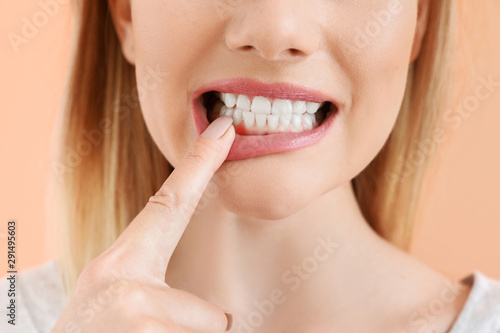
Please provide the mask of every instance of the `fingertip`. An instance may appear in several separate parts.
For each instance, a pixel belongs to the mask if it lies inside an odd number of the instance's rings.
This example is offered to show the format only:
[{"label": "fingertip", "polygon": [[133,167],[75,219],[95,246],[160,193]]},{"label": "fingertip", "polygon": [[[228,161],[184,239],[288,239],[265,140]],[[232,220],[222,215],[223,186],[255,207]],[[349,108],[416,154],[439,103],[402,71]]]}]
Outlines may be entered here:
[{"label": "fingertip", "polygon": [[223,137],[227,132],[228,128],[233,127],[232,125],[233,121],[232,117],[224,116],[223,116],[214,120],[205,130],[201,135],[202,137],[206,137],[215,140],[217,140]]},{"label": "fingertip", "polygon": [[227,129],[225,133],[224,133],[220,139],[223,140],[227,140],[231,142],[231,143],[234,141],[236,133],[235,134],[235,129],[232,123],[231,124]]},{"label": "fingertip", "polygon": [[216,140],[219,145],[221,149],[221,154],[223,155],[223,159],[225,159],[229,153],[230,150],[235,139],[236,135],[235,129],[232,123],[232,118],[228,117],[231,121],[229,126],[224,133],[220,138]]}]

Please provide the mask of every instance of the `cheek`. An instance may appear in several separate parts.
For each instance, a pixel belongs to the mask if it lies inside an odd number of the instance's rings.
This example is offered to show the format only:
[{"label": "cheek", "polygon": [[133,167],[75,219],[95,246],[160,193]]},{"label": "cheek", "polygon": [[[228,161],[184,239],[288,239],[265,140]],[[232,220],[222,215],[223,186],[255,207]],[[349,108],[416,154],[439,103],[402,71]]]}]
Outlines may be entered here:
[{"label": "cheek", "polygon": [[[378,153],[390,134],[397,118],[405,91],[411,52],[416,22],[416,7],[414,1],[402,2],[387,1],[382,5],[365,12],[368,14],[357,20],[346,33],[343,39],[343,52],[339,57],[342,67],[349,69],[345,71],[351,86],[351,105],[343,117],[347,147],[356,163],[364,168]],[[392,8],[391,3],[401,3],[396,9]]]},{"label": "cheek", "polygon": [[[176,1],[162,1],[157,0],[145,2],[133,1],[134,43],[137,83],[141,94],[141,106],[147,126],[155,142],[171,164],[175,166],[197,137],[191,107],[191,102],[188,88],[192,79],[193,73],[197,73],[197,67],[201,65],[200,57],[207,48],[207,44],[214,44],[215,26],[212,22],[210,11],[214,11],[214,6],[209,2],[198,0]],[[150,84],[159,71],[161,75],[160,82],[154,87]]]},{"label": "cheek", "polygon": [[[172,90],[168,82],[164,82],[156,89],[148,90],[146,96],[140,98],[140,102],[143,116],[149,131],[153,139],[163,154],[172,165],[176,166],[178,162],[190,145],[196,138],[193,127],[191,131],[191,117],[188,104],[182,99],[176,98],[176,94]],[[143,75],[145,68],[137,64],[136,68],[138,87],[146,81]]]},{"label": "cheek", "polygon": [[145,2],[138,0],[132,10],[134,26],[134,43],[137,56],[152,63],[158,63],[167,62],[170,66],[170,73],[177,73],[195,69],[189,66],[196,66],[200,61],[200,57],[209,45],[214,44],[214,38],[208,38],[222,23],[221,19],[217,21],[215,7],[211,1],[199,0],[152,0]]}]

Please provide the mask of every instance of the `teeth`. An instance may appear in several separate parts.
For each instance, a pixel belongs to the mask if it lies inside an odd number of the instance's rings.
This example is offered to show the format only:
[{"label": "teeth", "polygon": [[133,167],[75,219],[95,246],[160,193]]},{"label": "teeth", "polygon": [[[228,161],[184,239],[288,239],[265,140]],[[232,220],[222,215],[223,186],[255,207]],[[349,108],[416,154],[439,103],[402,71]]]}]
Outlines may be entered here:
[{"label": "teeth", "polygon": [[286,115],[280,115],[279,118],[279,123],[282,129],[287,130],[290,125],[291,120],[292,116],[293,115],[290,114]]},{"label": "teeth", "polygon": [[306,129],[310,130],[313,128],[313,124],[316,122],[315,119],[315,115],[307,113],[303,115],[302,116],[302,123],[305,125]]},{"label": "teeth", "polygon": [[302,115],[300,114],[293,114],[291,119],[291,123],[294,130],[297,131],[303,130],[302,129]]},{"label": "teeth", "polygon": [[267,115],[260,114],[256,114],[255,117],[256,124],[258,129],[264,129],[265,125],[266,125]]},{"label": "teeth", "polygon": [[318,111],[318,109],[324,104],[322,103],[307,102],[307,113],[312,114],[313,114]]},{"label": "teeth", "polygon": [[236,109],[234,110],[233,119],[233,124],[236,126],[240,124],[243,119],[242,112],[242,110],[240,109]]},{"label": "teeth", "polygon": [[224,105],[225,106],[222,106],[220,113],[221,116],[227,116],[232,117],[234,113],[234,109],[232,108],[230,108]]},{"label": "teeth", "polygon": [[271,112],[271,102],[266,98],[259,96],[257,96],[253,99],[251,107],[251,111],[257,114],[266,115],[270,114]]},{"label": "teeth", "polygon": [[240,95],[229,93],[216,92],[216,94],[224,104],[220,110],[220,116],[232,116],[234,125],[237,126],[243,121],[245,127],[249,130],[253,128],[261,130],[267,129],[271,131],[293,131],[297,132],[305,130],[310,130],[317,126],[316,117],[315,113],[325,104],[320,103],[301,101],[295,101],[279,99],[270,99],[260,96],[256,96],[252,98],[246,95]]},{"label": "teeth", "polygon": [[269,115],[267,116],[269,129],[273,131],[277,128],[279,121],[280,116],[278,115]]},{"label": "teeth", "polygon": [[236,107],[244,111],[250,111],[251,109],[251,102],[248,96],[244,95],[240,95],[237,97],[236,106]]},{"label": "teeth", "polygon": [[292,113],[292,102],[289,100],[275,99],[272,105],[272,114],[281,115],[287,115]]},{"label": "teeth", "polygon": [[236,96],[235,94],[225,93],[220,93],[220,98],[228,108],[233,108],[236,104]]},{"label": "teeth", "polygon": [[247,129],[251,129],[253,127],[255,120],[255,114],[249,111],[242,111],[243,118],[244,124]]},{"label": "teeth", "polygon": [[293,104],[293,113],[296,114],[302,114],[306,112],[306,102],[302,101],[295,101]]}]

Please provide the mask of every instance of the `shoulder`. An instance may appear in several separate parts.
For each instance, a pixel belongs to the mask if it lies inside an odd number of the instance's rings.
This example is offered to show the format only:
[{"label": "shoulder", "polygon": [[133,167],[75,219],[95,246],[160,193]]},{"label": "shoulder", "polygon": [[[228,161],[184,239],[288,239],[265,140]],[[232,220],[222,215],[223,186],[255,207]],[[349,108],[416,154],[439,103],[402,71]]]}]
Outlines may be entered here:
[{"label": "shoulder", "polygon": [[23,271],[10,280],[8,275],[0,281],[0,294],[7,295],[10,289],[11,297],[7,299],[14,299],[15,313],[15,326],[8,323],[9,318],[0,321],[0,332],[50,332],[64,309],[67,301],[61,278],[55,261],[51,261],[41,266]]},{"label": "shoulder", "polygon": [[500,333],[500,280],[496,280],[489,277],[479,271],[475,271],[462,280],[471,285],[471,290],[469,296],[450,333],[463,333],[467,332],[484,333]]}]

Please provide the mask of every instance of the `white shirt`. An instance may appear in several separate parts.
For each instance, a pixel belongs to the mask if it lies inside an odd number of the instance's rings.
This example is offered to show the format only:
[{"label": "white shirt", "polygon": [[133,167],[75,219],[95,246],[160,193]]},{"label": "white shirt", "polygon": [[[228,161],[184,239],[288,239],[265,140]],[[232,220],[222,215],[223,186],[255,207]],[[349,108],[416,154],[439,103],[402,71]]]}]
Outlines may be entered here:
[{"label": "white shirt", "polygon": [[[66,306],[67,300],[55,260],[44,265],[24,271],[17,276],[16,297],[16,326],[8,324],[7,309],[7,303],[1,305],[3,315],[0,316],[0,332],[6,332],[40,333],[50,332]],[[451,333],[500,333],[500,281],[492,279],[477,271],[475,271],[463,279],[473,287],[465,304],[450,332]],[[7,291],[11,283],[4,278],[0,283],[0,300],[7,300]]]}]

